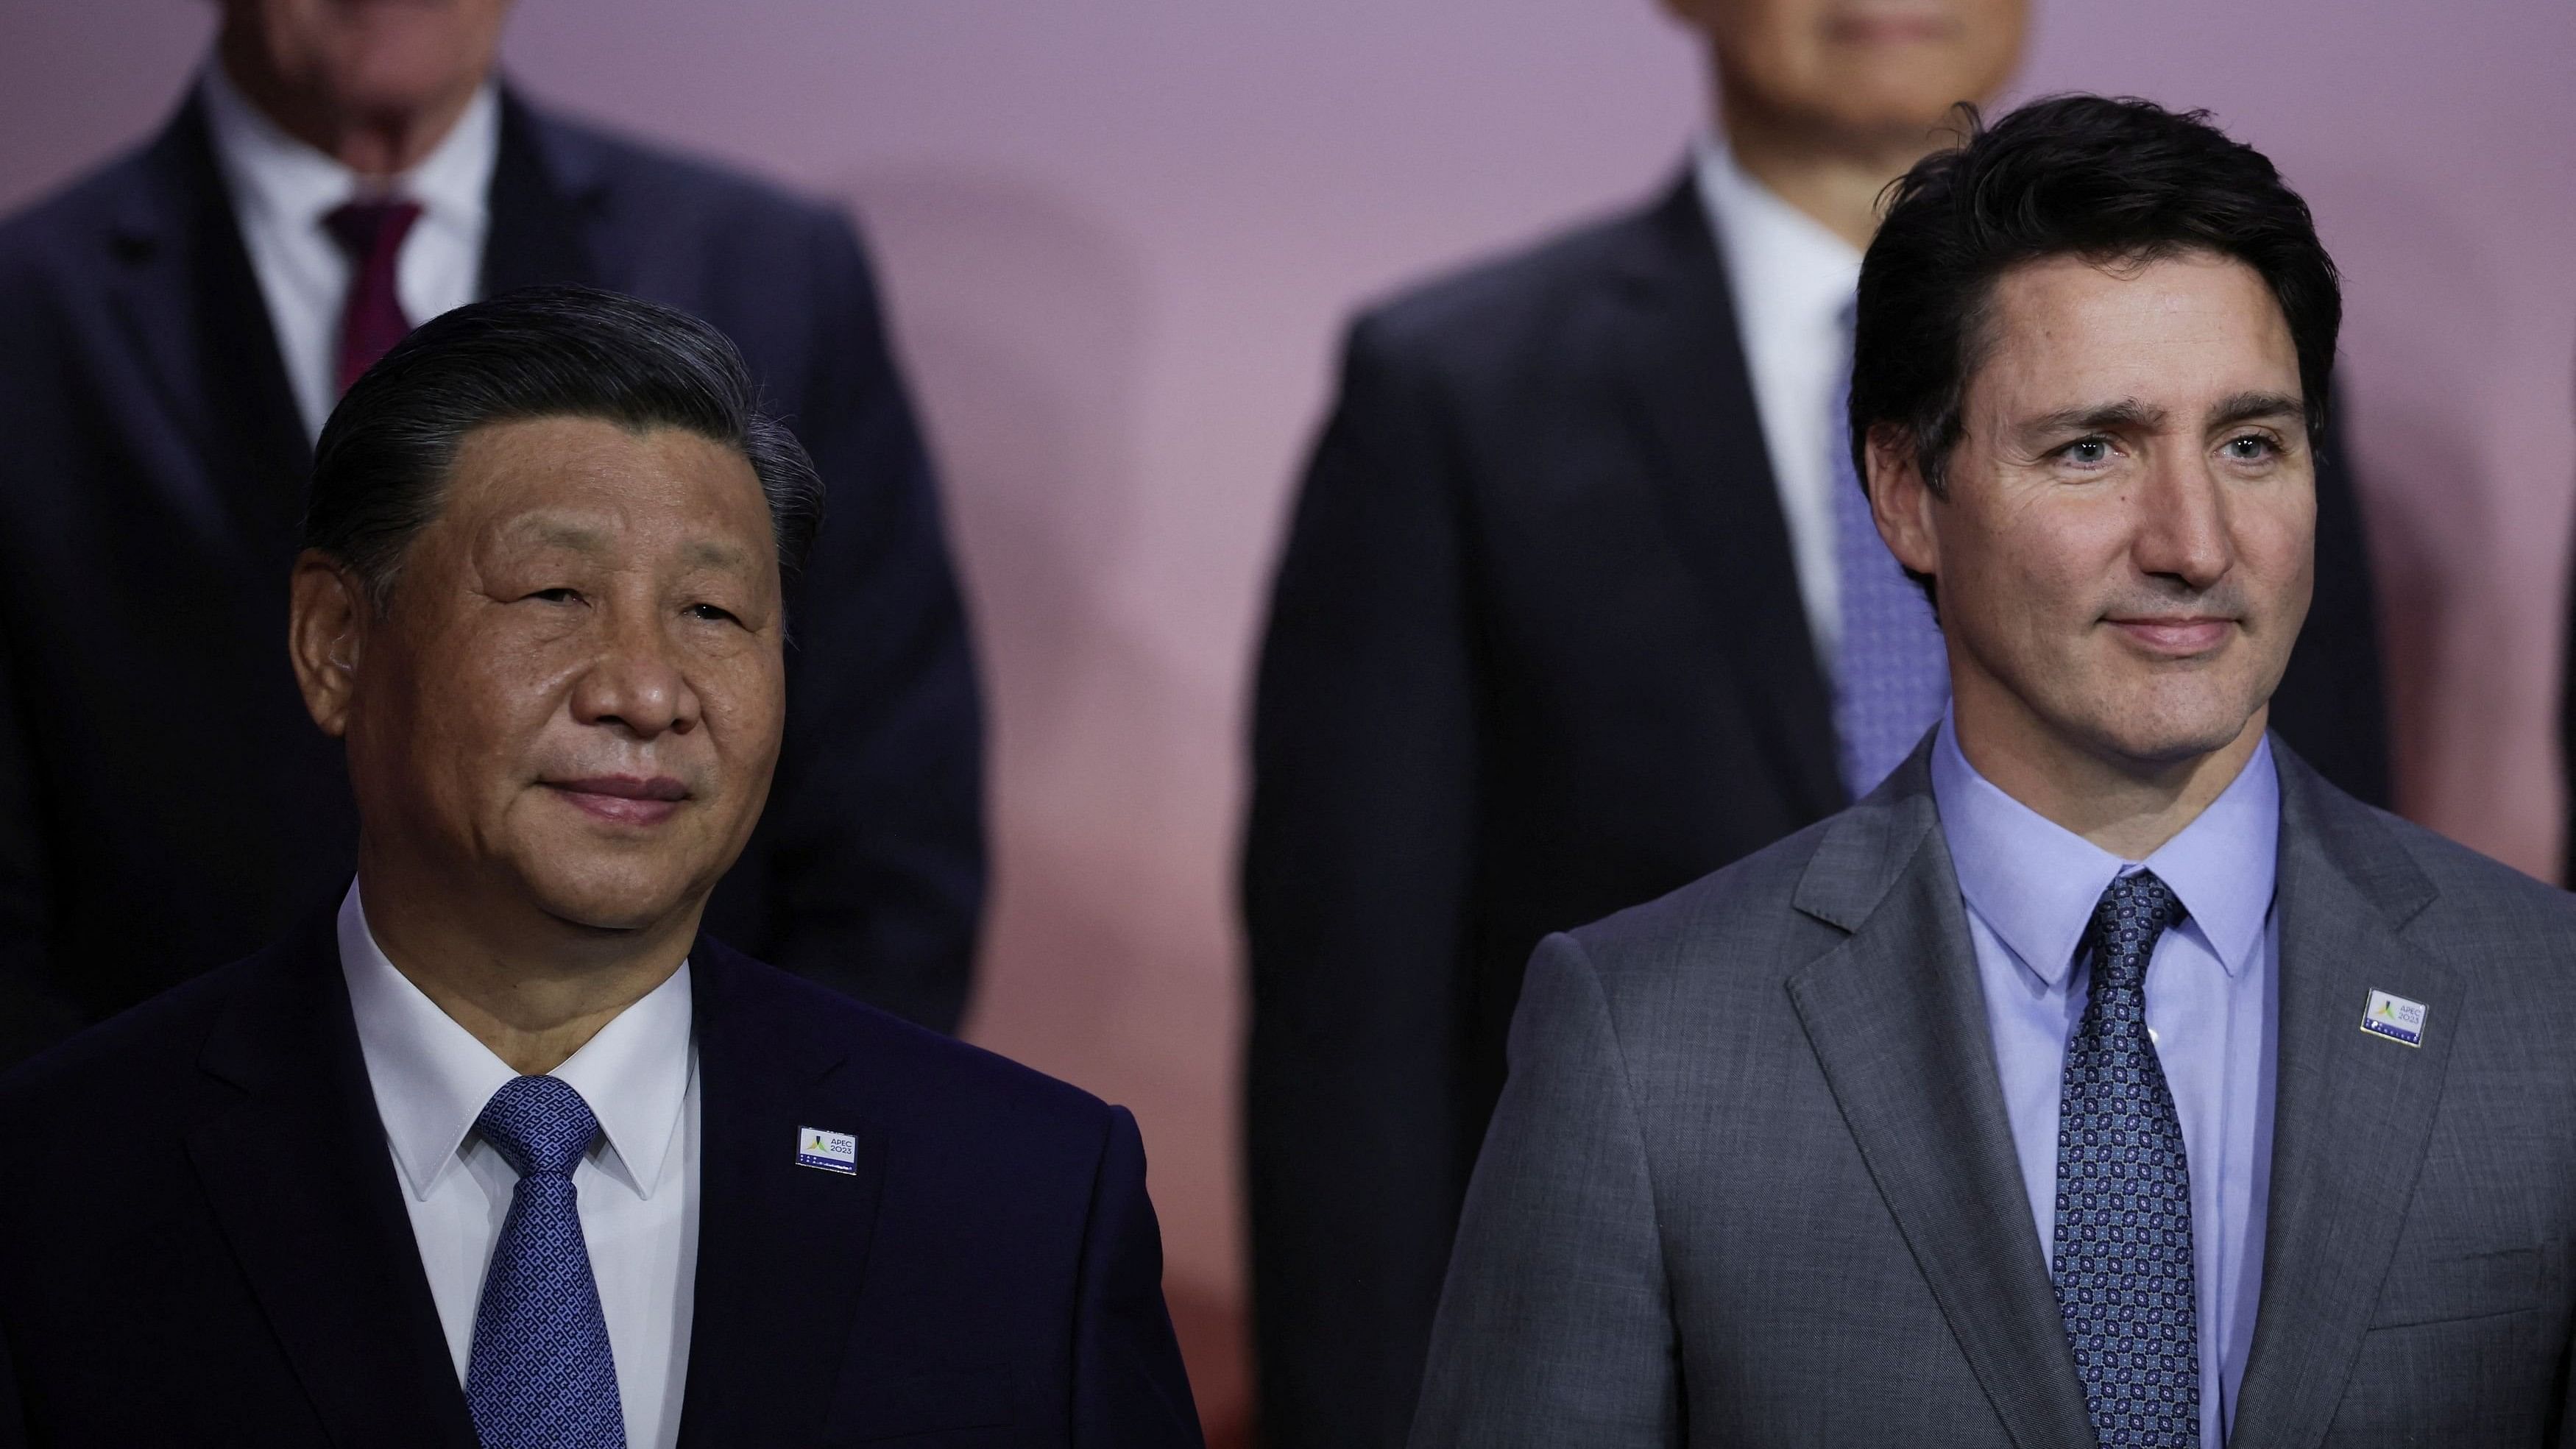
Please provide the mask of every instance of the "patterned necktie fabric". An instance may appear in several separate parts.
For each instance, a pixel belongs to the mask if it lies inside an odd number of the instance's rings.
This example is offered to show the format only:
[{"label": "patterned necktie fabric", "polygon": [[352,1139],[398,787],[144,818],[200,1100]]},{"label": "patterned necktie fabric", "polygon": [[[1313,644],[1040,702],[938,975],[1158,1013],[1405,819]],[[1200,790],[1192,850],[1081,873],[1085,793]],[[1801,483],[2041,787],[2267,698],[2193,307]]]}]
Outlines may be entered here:
[{"label": "patterned necktie fabric", "polygon": [[519,1076],[496,1092],[478,1118],[477,1129],[520,1176],[479,1299],[465,1388],[481,1449],[625,1449],[625,1433],[611,1347],[578,1212],[572,1173],[600,1131],[594,1115],[575,1088],[551,1076]]},{"label": "patterned necktie fabric", "polygon": [[1920,589],[1905,574],[1879,534],[1847,444],[1849,368],[1834,391],[1829,433],[1840,627],[1836,666],[1834,712],[1841,775],[1853,799],[1867,795],[1905,758],[1943,713],[1949,692],[1946,656],[1937,622]]},{"label": "patterned necktie fabric", "polygon": [[2158,939],[2186,916],[2174,892],[2150,871],[2115,878],[2097,904],[2087,939],[2092,951],[2091,984],[2082,1020],[2067,1050],[2062,1079],[2053,1275],[2062,1318],[2101,1449],[2186,1449],[2201,1443],[2200,1372],[2188,1162],[2177,1111],[2145,1020],[2145,973]]},{"label": "patterned necktie fabric", "polygon": [[351,282],[344,305],[336,355],[336,386],[341,393],[408,333],[411,326],[402,309],[396,287],[396,266],[403,241],[423,210],[416,202],[391,200],[351,201],[326,215],[324,224],[352,264]]}]

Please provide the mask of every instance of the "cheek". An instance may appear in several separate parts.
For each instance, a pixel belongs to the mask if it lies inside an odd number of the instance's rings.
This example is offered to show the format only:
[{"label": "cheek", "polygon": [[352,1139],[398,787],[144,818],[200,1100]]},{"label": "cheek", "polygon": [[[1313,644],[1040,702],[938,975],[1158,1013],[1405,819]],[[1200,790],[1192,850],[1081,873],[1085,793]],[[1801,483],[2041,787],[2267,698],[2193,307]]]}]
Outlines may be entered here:
[{"label": "cheek", "polygon": [[527,740],[542,731],[559,709],[570,680],[576,676],[588,651],[577,630],[503,609],[441,634],[443,647],[423,661],[422,679],[437,682],[423,692],[419,713],[422,735],[478,775],[488,774],[490,764],[514,760]]},{"label": "cheek", "polygon": [[774,649],[758,648],[730,652],[724,657],[705,660],[695,672],[702,707],[719,745],[746,766],[775,754],[783,723],[785,694],[783,662]]},{"label": "cheek", "polygon": [[1732,72],[1773,95],[1798,96],[1813,86],[1817,47],[1814,35],[1818,23],[1809,6],[1796,3],[1766,3],[1718,7],[1717,35]]},{"label": "cheek", "polygon": [[1943,574],[1959,581],[1963,602],[2003,636],[2032,638],[2064,633],[2070,623],[2084,623],[2099,609],[2104,582],[2118,575],[2125,537],[2107,512],[2053,505],[2044,494],[1981,513],[1958,510],[1957,526],[1942,531]]},{"label": "cheek", "polygon": [[1971,63],[1981,68],[1981,74],[1996,78],[2015,61],[2027,26],[2027,5],[2024,0],[1974,0],[1964,8],[1963,22]]},{"label": "cheek", "polygon": [[2312,581],[2314,566],[2315,519],[2313,490],[2303,490],[2243,511],[2233,524],[2237,553],[2268,586],[2305,592]]},{"label": "cheek", "polygon": [[2004,558],[2020,562],[2028,573],[2053,581],[2051,592],[2090,591],[2109,581],[2125,579],[2136,532],[2132,501],[2124,495],[2085,495],[2041,487],[2033,491],[1998,521],[1998,550]]}]

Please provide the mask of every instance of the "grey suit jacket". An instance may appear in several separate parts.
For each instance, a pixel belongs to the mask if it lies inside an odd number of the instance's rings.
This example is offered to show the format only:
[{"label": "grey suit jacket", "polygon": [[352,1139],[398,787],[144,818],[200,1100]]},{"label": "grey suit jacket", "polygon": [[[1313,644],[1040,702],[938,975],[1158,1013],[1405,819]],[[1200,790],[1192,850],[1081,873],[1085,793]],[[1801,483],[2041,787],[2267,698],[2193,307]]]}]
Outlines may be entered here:
[{"label": "grey suit jacket", "polygon": [[[1922,753],[1857,806],[1666,898],[1540,945],[1510,1035],[1510,1077],[1475,1171],[1435,1330],[1413,1446],[1938,1445],[2091,1446],[2093,1440],[2017,1164],[1993,1060],[1961,898]],[[2576,899],[2341,795],[2274,740],[2281,778],[2277,1099],[2263,1286],[2232,1441],[2253,1447],[2556,1444],[2566,1432],[2576,1207]],[[2420,1049],[2359,1030],[2373,988],[2429,1006]]]}]

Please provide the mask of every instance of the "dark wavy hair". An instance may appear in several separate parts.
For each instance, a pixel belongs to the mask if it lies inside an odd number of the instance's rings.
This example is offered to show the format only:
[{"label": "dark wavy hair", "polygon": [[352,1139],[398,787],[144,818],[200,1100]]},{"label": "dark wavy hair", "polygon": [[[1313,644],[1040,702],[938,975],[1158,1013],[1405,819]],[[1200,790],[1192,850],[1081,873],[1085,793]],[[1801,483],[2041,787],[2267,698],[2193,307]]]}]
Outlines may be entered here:
[{"label": "dark wavy hair", "polygon": [[2296,350],[2311,444],[2323,436],[2341,312],[2338,272],[2317,238],[2310,210],[2261,153],[2224,135],[2199,111],[2175,113],[2143,100],[2067,94],[2029,103],[1989,127],[1968,107],[1961,144],[1929,155],[1893,185],[1884,222],[1866,252],[1858,286],[1848,432],[1856,470],[1865,479],[1871,437],[1908,449],[1933,493],[1946,493],[1946,464],[1961,436],[1966,386],[1993,345],[1991,303],[1999,276],[2020,263],[2068,255],[2112,265],[2136,265],[2194,251],[2235,259],[2258,273],[2283,311]]},{"label": "dark wavy hair", "polygon": [[385,606],[410,542],[437,516],[457,449],[467,433],[489,424],[549,417],[591,417],[634,429],[675,427],[736,450],[749,462],[768,503],[782,576],[796,574],[823,519],[824,485],[804,448],[784,425],[763,412],[749,370],[732,342],[710,324],[670,307],[588,287],[550,286],[519,290],[450,311],[416,329],[357,380],[334,408],[319,439],[304,519],[303,546],[334,557],[358,575],[376,608]]}]

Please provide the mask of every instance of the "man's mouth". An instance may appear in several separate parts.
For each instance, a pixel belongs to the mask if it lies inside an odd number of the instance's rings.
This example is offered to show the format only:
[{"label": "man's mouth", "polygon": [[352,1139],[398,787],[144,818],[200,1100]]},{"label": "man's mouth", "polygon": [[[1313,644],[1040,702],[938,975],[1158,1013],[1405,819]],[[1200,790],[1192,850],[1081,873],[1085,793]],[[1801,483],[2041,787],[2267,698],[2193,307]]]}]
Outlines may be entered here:
[{"label": "man's mouth", "polygon": [[1832,40],[1846,45],[1869,46],[1887,46],[1946,42],[1953,38],[1955,27],[1940,15],[1895,13],[1836,16],[1830,24],[1828,32]]},{"label": "man's mouth", "polygon": [[2206,653],[2222,645],[2239,624],[2233,617],[2209,615],[2114,617],[2107,621],[2139,646],[2153,653],[2173,657],[2186,657]]},{"label": "man's mouth", "polygon": [[669,818],[691,794],[685,783],[671,776],[624,776],[620,775],[545,781],[546,786],[583,811],[604,822],[641,826],[656,825]]}]

